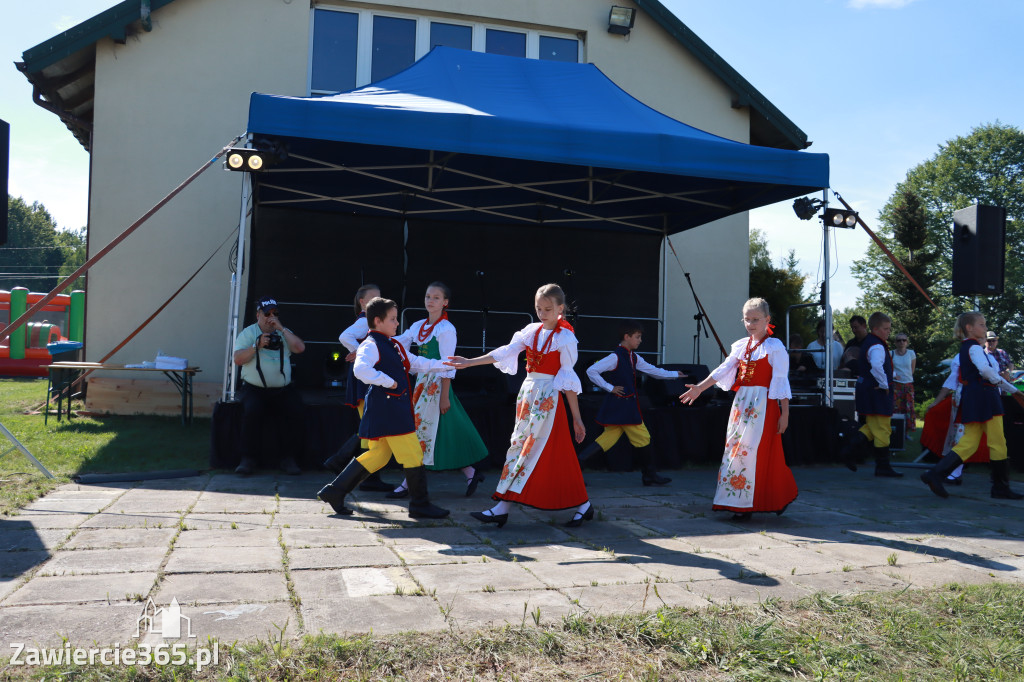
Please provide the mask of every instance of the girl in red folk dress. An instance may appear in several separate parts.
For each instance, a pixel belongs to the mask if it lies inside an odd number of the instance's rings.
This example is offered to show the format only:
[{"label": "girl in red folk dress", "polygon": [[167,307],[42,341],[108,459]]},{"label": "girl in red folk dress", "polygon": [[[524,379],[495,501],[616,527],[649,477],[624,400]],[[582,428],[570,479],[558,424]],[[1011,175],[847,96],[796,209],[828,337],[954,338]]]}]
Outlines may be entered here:
[{"label": "girl in red folk dress", "polygon": [[733,520],[748,520],[753,512],[774,512],[780,515],[798,495],[796,483],[785,461],[781,437],[788,426],[790,390],[788,379],[789,358],[783,343],[771,336],[770,313],[767,302],[759,298],[752,298],[743,305],[743,323],[750,336],[734,343],[728,358],[698,385],[687,385],[689,390],[679,397],[683,403],[692,404],[704,390],[716,383],[722,388],[736,391],[727,431],[725,449],[718,477],[713,509],[734,512]]},{"label": "girl in red folk dress", "polygon": [[[472,516],[483,523],[496,523],[499,528],[505,525],[513,502],[545,510],[577,509],[573,517],[565,526],[577,527],[594,516],[572,441],[582,442],[586,434],[580,415],[577,398],[583,387],[573,369],[577,357],[577,341],[572,328],[563,318],[565,299],[562,289],[556,284],[548,284],[537,290],[534,306],[540,322],[531,324],[515,334],[509,344],[477,358],[452,357],[447,364],[459,369],[484,364],[495,364],[503,373],[516,374],[520,352],[527,351],[527,376],[517,397],[516,422],[496,492],[492,496],[498,503],[484,512],[472,512]],[[573,435],[569,430],[566,405],[572,416]]]}]

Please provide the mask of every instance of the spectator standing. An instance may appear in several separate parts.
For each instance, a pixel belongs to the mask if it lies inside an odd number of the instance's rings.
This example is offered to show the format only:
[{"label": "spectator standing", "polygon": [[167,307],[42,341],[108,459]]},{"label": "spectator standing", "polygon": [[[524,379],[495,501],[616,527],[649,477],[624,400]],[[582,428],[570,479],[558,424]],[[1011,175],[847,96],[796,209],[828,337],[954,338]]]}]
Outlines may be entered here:
[{"label": "spectator standing", "polygon": [[[988,331],[986,337],[985,352],[993,357],[998,364],[998,371],[1000,376],[1004,379],[1008,381],[1012,380],[1011,372],[1015,370],[1015,366],[1008,354],[1005,350],[998,348],[998,335],[992,331]],[[1007,393],[1004,389],[1002,393]]]},{"label": "spectator standing", "polygon": [[891,353],[893,364],[893,388],[894,414],[903,414],[905,420],[907,435],[916,429],[916,421],[914,405],[914,386],[913,379],[916,368],[916,352],[909,348],[909,338],[907,334],[901,333],[895,336],[895,346]]},{"label": "spectator standing", "polygon": [[[808,344],[805,350],[811,357],[818,370],[824,372],[826,364],[824,350],[826,348],[825,329],[825,320],[820,320],[816,328],[817,339]],[[827,343],[831,349],[833,359],[832,360],[834,370],[839,367],[843,352],[843,346],[838,341],[832,340]]]}]

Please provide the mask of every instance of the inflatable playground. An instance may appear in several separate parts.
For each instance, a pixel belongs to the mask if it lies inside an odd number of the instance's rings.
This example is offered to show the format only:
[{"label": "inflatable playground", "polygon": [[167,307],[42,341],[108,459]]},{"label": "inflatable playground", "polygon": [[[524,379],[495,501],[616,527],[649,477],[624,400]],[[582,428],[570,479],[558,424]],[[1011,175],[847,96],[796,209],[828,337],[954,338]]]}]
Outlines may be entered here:
[{"label": "inflatable playground", "polygon": [[[75,291],[70,294],[58,294],[28,322],[14,331],[0,345],[0,376],[47,376],[46,366],[52,363],[57,355],[68,354],[81,348],[84,331],[84,314],[85,292]],[[19,317],[32,305],[41,300],[46,294],[29,292],[26,288],[16,287],[10,291],[0,290],[0,329]],[[64,355],[59,359],[74,359]]]}]

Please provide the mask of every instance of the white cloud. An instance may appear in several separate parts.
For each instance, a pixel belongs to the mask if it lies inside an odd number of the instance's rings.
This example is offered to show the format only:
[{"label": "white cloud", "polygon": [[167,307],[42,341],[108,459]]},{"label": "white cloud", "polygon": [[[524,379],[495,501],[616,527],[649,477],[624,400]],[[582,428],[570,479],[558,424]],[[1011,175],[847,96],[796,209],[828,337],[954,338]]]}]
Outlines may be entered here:
[{"label": "white cloud", "polygon": [[898,9],[907,6],[916,0],[849,0],[848,6],[854,9],[874,8],[893,9]]}]

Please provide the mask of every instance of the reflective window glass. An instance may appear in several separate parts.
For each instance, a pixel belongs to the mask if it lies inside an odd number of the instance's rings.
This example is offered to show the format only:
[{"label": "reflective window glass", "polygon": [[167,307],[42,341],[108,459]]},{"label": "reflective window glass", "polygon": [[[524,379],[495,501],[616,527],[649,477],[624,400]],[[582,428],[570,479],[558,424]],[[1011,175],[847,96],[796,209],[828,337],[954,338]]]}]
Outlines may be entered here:
[{"label": "reflective window glass", "polygon": [[579,49],[577,40],[545,36],[540,36],[539,45],[539,59],[546,60],[569,62],[577,63]]},{"label": "reflective window glass", "polygon": [[335,92],[353,89],[356,84],[356,70],[358,15],[353,13],[321,10],[314,10],[311,87],[312,91],[326,91]]},{"label": "reflective window glass", "polygon": [[486,36],[486,52],[488,53],[519,57],[526,57],[526,34],[522,33],[492,29],[487,29]]},{"label": "reflective window glass", "polygon": [[393,75],[413,64],[415,60],[416,20],[379,16],[374,16],[373,23],[371,81],[375,82]]},{"label": "reflective window glass", "polygon": [[466,26],[432,22],[430,26],[430,47],[431,49],[437,46],[445,46],[468,50],[472,50],[472,26]]}]

